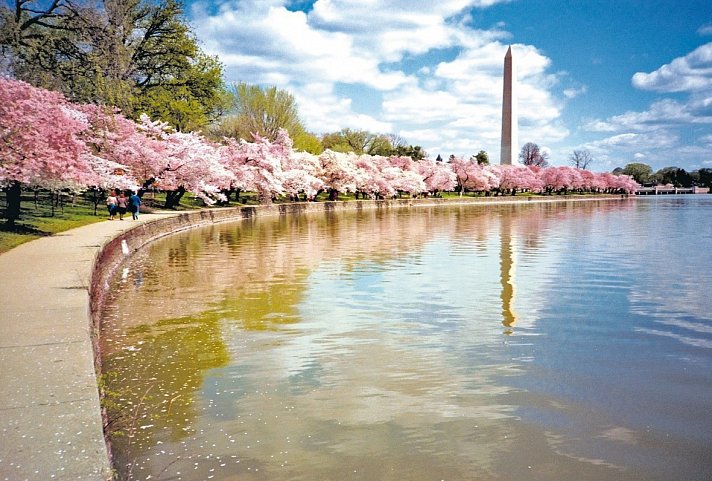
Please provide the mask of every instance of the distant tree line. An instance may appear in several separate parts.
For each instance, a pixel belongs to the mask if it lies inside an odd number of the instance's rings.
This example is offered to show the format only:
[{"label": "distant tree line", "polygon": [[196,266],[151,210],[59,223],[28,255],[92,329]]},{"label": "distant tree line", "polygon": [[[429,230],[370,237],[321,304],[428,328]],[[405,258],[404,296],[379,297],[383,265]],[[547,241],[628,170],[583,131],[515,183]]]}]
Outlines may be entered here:
[{"label": "distant tree line", "polygon": [[638,183],[644,186],[648,185],[663,185],[670,184],[676,187],[681,187],[688,188],[694,186],[708,187],[712,189],[712,168],[703,168],[689,172],[684,169],[675,166],[665,167],[654,172],[651,166],[644,163],[636,163],[628,163],[624,168],[619,167],[614,169],[612,173],[617,174],[629,175],[635,179]]},{"label": "distant tree line", "polygon": [[[665,167],[654,172],[651,166],[644,163],[635,162],[628,164],[624,167],[618,167],[611,172],[615,175],[624,175],[631,176],[638,184],[645,186],[670,184],[675,187],[689,188],[695,186],[712,188],[712,168],[702,168],[689,172],[682,168],[674,166]],[[518,158],[522,164],[528,166],[549,167],[549,155],[534,142],[527,142],[522,147]],[[594,160],[589,150],[574,150],[569,157],[569,164],[577,169],[588,170]]]}]

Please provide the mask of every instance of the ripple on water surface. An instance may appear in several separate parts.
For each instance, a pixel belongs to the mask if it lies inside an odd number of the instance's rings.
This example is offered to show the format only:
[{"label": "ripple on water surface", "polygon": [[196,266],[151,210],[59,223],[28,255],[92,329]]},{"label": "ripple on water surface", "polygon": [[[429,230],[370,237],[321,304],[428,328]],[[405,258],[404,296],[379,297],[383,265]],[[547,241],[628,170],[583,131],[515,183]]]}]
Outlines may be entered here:
[{"label": "ripple on water surface", "polygon": [[390,479],[454,479],[703,480],[712,470],[709,401],[712,397],[712,326],[706,297],[712,290],[712,257],[699,239],[712,240],[711,224],[692,220],[710,217],[712,203],[704,199],[571,203],[521,206],[449,207],[266,219],[200,229],[166,238],[133,257],[115,280],[104,316],[103,364],[115,462],[124,477],[134,479],[239,480]]}]

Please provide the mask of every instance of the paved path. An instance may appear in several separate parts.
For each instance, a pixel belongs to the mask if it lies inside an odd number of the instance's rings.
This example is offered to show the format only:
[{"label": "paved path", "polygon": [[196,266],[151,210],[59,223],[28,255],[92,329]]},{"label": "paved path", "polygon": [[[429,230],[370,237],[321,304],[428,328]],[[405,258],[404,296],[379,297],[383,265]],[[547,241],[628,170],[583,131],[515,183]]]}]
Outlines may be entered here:
[{"label": "paved path", "polygon": [[96,254],[107,241],[134,225],[177,214],[172,213],[142,214],[140,220],[106,221],[86,226],[24,244],[0,256],[0,480],[107,480],[111,475],[103,434],[91,342],[88,286]]}]

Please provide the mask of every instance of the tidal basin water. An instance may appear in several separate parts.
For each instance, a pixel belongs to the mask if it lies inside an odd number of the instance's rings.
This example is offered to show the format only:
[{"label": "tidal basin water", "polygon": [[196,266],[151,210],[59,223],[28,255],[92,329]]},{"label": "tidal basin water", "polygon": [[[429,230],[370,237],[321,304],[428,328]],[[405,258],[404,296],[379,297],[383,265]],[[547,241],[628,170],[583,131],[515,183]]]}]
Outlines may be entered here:
[{"label": "tidal basin water", "polygon": [[114,459],[124,479],[207,480],[712,480],[712,196],[660,196],[640,199],[539,204],[434,207],[266,218],[210,227],[170,236],[132,257],[116,276],[103,320],[102,346]]}]

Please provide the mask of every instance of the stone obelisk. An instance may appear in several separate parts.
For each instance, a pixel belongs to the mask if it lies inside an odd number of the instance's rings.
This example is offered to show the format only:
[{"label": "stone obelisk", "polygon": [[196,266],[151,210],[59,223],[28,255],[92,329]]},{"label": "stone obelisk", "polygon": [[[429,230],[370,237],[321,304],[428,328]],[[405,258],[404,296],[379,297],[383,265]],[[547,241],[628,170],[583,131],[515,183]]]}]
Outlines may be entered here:
[{"label": "stone obelisk", "polygon": [[504,60],[503,91],[502,114],[501,143],[500,164],[505,165],[510,165],[517,159],[518,151],[517,107],[516,88],[516,72],[513,60],[511,45],[507,51]]}]

